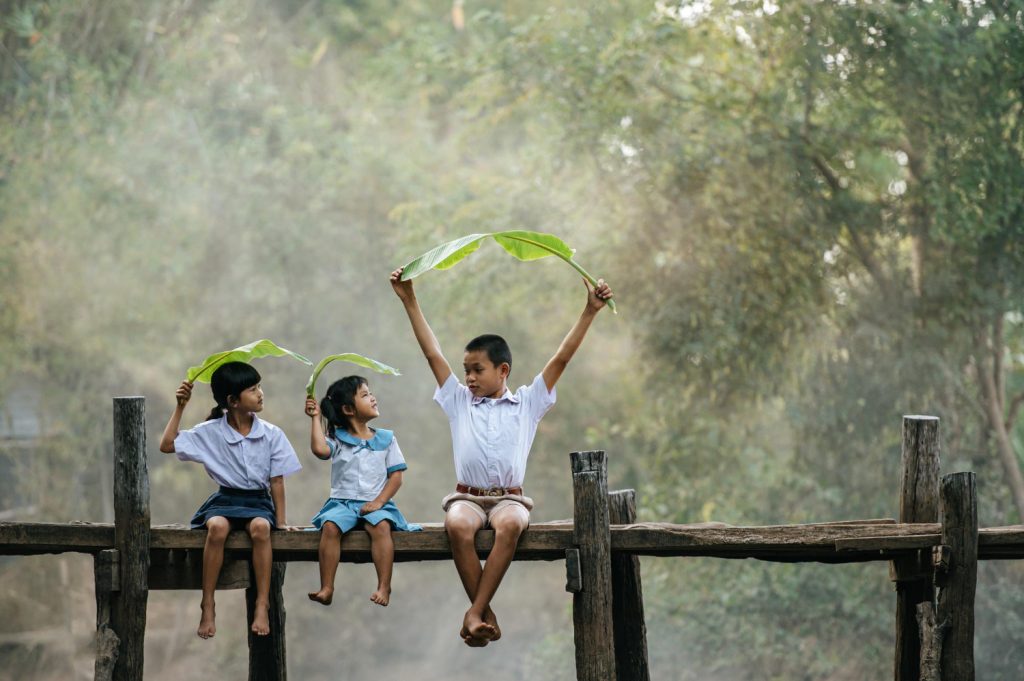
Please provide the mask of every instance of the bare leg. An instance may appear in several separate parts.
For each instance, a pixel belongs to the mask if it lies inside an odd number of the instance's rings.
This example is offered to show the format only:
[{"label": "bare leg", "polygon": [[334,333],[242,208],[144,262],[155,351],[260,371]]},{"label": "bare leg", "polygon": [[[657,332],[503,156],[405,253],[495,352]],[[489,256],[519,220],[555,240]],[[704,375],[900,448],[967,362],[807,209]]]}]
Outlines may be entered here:
[{"label": "bare leg", "polygon": [[378,605],[387,606],[389,601],[394,558],[394,549],[390,522],[385,520],[375,525],[366,524],[366,529],[371,539],[371,554],[377,575],[378,583],[376,591],[371,595],[370,600]]},{"label": "bare leg", "polygon": [[528,513],[525,508],[509,505],[490,517],[490,523],[495,532],[494,545],[483,568],[472,604],[465,616],[463,625],[471,637],[492,640],[498,633],[496,627],[488,622],[486,616],[492,599],[513,558],[519,538],[528,525]]},{"label": "bare leg", "polygon": [[[483,521],[475,511],[462,505],[454,504],[446,513],[445,526],[457,570],[465,590],[471,602],[475,599],[482,573],[482,569],[475,548],[475,536],[477,531],[483,527]],[[472,637],[464,622],[460,635],[467,644],[473,647],[481,647],[487,645],[496,631],[488,631],[488,638]]]},{"label": "bare leg", "polygon": [[230,522],[222,516],[209,517],[206,523],[207,533],[204,547],[202,581],[201,619],[197,632],[198,637],[205,639],[212,638],[216,633],[215,620],[215,604],[214,593],[223,562],[225,541],[230,529]]},{"label": "bare leg", "polygon": [[269,593],[272,563],[272,551],[270,539],[270,525],[268,521],[262,518],[254,518],[249,522],[247,529],[252,541],[253,548],[252,565],[256,582],[257,594],[254,609],[254,615],[251,629],[254,634],[261,636],[268,635],[270,631],[269,614]]},{"label": "bare leg", "polygon": [[342,533],[340,529],[335,523],[328,521],[322,525],[319,547],[320,590],[315,592],[309,592],[308,597],[312,600],[329,606],[333,599],[333,594],[335,586],[335,579],[340,560],[340,548]]}]

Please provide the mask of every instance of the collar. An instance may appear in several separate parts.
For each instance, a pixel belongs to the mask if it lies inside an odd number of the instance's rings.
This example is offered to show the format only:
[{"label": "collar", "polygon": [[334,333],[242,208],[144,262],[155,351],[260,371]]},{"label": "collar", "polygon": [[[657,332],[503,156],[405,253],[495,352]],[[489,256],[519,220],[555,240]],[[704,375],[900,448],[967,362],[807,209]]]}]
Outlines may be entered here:
[{"label": "collar", "polygon": [[364,448],[374,451],[382,451],[387,449],[390,445],[394,437],[393,431],[384,429],[370,429],[374,431],[374,436],[368,440],[362,440],[350,434],[346,431],[342,429],[335,429],[335,437],[341,442],[356,447],[357,451]]},{"label": "collar", "polygon": [[256,414],[253,414],[253,423],[248,435],[243,435],[233,428],[227,421],[227,414],[225,413],[220,419],[222,431],[227,442],[231,444],[236,444],[244,439],[256,439],[264,436],[265,432],[265,427],[263,423]]},{"label": "collar", "polygon": [[470,403],[475,406],[487,402],[492,402],[496,403],[504,400],[514,404],[519,403],[520,399],[517,394],[512,393],[507,386],[505,391],[499,398],[490,398],[473,396]]}]

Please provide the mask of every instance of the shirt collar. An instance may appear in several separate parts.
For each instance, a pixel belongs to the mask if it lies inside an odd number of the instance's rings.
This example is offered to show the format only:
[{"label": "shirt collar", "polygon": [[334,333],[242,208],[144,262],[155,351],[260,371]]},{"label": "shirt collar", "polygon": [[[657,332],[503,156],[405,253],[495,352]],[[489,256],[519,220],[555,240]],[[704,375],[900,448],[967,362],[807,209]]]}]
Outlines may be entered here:
[{"label": "shirt collar", "polygon": [[369,449],[373,451],[382,451],[387,449],[390,445],[393,439],[393,431],[382,429],[370,429],[374,431],[374,436],[368,440],[362,440],[350,434],[346,431],[342,429],[335,429],[335,437],[341,442],[356,447],[357,451],[363,448]]},{"label": "shirt collar", "polygon": [[244,436],[232,427],[227,420],[226,412],[221,418],[221,425],[224,436],[228,443],[235,444],[247,438],[252,439],[256,439],[262,437],[265,432],[265,427],[262,421],[253,413],[253,423],[249,433]]},{"label": "shirt collar", "polygon": [[496,403],[505,400],[511,403],[515,404],[520,402],[518,395],[511,392],[507,386],[505,391],[499,398],[491,398],[476,396],[471,399],[471,404],[475,406],[488,401]]}]

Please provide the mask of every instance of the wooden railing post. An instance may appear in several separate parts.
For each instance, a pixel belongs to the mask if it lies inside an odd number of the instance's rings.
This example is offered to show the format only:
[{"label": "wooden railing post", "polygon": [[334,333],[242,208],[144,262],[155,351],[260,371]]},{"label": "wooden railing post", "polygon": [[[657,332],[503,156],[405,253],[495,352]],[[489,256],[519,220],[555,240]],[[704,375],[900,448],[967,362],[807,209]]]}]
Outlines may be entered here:
[{"label": "wooden railing post", "polygon": [[[903,416],[902,467],[899,507],[899,523],[937,523],[939,513],[939,467],[938,418],[930,416]],[[897,594],[895,645],[895,681],[918,681],[920,677],[920,638],[917,621],[917,605],[924,602],[931,603],[934,595],[930,552],[926,557],[920,553],[913,558],[896,560],[892,564]]]},{"label": "wooden railing post", "polygon": [[975,479],[974,473],[964,472],[945,476],[942,480],[942,544],[949,547],[949,565],[947,571],[938,573],[938,603],[936,619],[946,627],[940,658],[940,680],[945,681],[975,681],[974,656],[974,613],[978,552],[978,524]]},{"label": "wooden railing post", "polygon": [[[611,561],[613,600],[613,632],[615,648],[615,660],[618,681],[650,681],[647,653],[646,630],[639,558],[635,555],[613,555]],[[636,492],[630,489],[609,493],[609,514],[611,524],[633,524],[636,520]]]},{"label": "wooden railing post", "polygon": [[265,636],[257,636],[251,630],[255,609],[257,591],[255,577],[251,578],[250,585],[246,590],[247,617],[249,653],[249,681],[286,681],[287,675],[285,633],[285,609],[282,591],[286,569],[286,562],[273,562],[271,574],[269,619],[270,623],[270,633]]},{"label": "wooden railing post", "polygon": [[150,562],[150,518],[148,473],[145,446],[145,399],[141,397],[120,397],[113,400],[115,545],[118,559],[119,589],[110,593],[110,625],[120,642],[113,675],[114,681],[136,681],[143,678],[144,658],[144,644],[148,591],[147,575]]},{"label": "wooden railing post", "polygon": [[604,451],[571,452],[574,498],[574,542],[579,550],[581,590],[573,595],[573,614],[577,681],[614,681],[616,672],[614,659],[610,530],[606,459]]}]

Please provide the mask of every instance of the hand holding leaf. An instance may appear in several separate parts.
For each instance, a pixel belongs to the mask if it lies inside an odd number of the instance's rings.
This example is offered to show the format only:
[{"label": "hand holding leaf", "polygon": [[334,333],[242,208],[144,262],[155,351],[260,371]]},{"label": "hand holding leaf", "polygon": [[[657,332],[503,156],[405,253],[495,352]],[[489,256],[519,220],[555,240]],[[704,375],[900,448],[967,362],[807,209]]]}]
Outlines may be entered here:
[{"label": "hand holding leaf", "polygon": [[214,372],[217,368],[226,363],[236,361],[246,362],[250,360],[267,356],[288,356],[311,366],[312,362],[303,356],[281,347],[266,338],[234,349],[213,354],[209,356],[199,365],[189,368],[187,374],[187,381],[191,383],[197,381],[209,383]]}]

